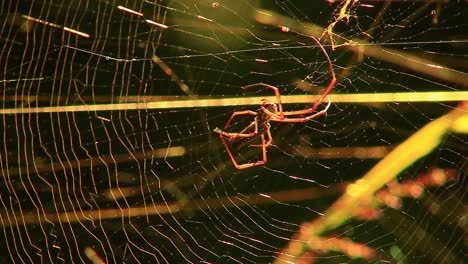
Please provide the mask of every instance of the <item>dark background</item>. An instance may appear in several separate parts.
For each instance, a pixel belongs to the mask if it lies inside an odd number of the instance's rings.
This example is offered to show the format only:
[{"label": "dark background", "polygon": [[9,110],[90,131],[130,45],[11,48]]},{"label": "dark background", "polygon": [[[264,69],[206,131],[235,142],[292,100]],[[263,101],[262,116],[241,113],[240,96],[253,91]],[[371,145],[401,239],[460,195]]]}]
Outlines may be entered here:
[{"label": "dark background", "polygon": [[[343,191],[339,185],[356,181],[380,159],[351,157],[319,158],[298,155],[298,146],[316,148],[385,146],[391,149],[429,122],[451,110],[457,102],[436,102],[416,103],[393,102],[382,104],[333,104],[326,116],[304,124],[271,124],[275,144],[268,149],[267,165],[239,171],[234,168],[214,129],[223,126],[233,111],[257,108],[249,106],[173,109],[156,109],[17,114],[1,114],[0,211],[3,238],[0,246],[2,263],[91,262],[84,252],[89,247],[107,263],[201,263],[269,263],[287,245],[302,223],[319,217]],[[98,1],[4,1],[0,11],[1,20],[0,87],[3,109],[120,103],[135,95],[141,102],[145,96],[188,96],[174,79],[175,75],[190,87],[192,96],[224,98],[271,94],[264,90],[243,91],[240,87],[261,81],[280,87],[283,95],[304,94],[294,83],[311,73],[313,86],[325,86],[330,78],[326,61],[314,44],[303,37],[258,24],[253,18],[255,8],[264,8],[292,18],[299,23],[313,23],[325,27],[332,21],[340,5],[319,1],[219,1],[220,7],[213,8],[211,1],[185,1],[152,2]],[[402,250],[405,263],[461,262],[466,254],[466,226],[463,213],[466,209],[466,137],[450,133],[439,147],[399,175],[400,180],[413,179],[433,168],[454,169],[458,178],[442,187],[429,189],[422,200],[404,199],[404,206],[399,210],[382,207],[383,216],[375,221],[353,220],[327,233],[362,243],[377,250],[377,261],[396,261],[389,251],[395,245]],[[365,37],[363,32],[372,26],[373,32],[370,42],[425,58],[466,74],[466,41],[467,23],[467,6],[463,3],[428,3],[415,1],[390,3],[380,23],[372,24],[385,4],[371,1],[373,8],[353,6],[350,21],[338,23],[334,31],[347,39]],[[345,48],[332,49],[326,45],[339,81],[331,93],[342,94],[465,90],[466,86],[438,80],[374,58],[365,58],[361,63]],[[259,193],[275,193],[314,187],[319,197],[284,201],[259,199]],[[365,262],[361,259],[351,259],[341,252],[321,252],[315,260],[322,263]],[[165,159],[155,154],[154,150],[183,145],[185,155]],[[256,149],[246,148],[240,151],[239,161],[255,161],[260,154]],[[155,53],[176,73],[170,77],[150,59]],[[118,11],[118,4],[143,12],[144,18]],[[151,19],[171,26],[165,31],[149,25],[143,19]],[[149,211],[139,216],[128,216],[125,208],[145,208]],[[64,26],[89,33],[88,39],[63,30]],[[251,121],[240,118],[230,129],[236,132]],[[175,204],[179,211],[150,213],[154,208],[168,208]],[[125,190],[125,199],[109,196],[109,190]],[[21,15],[37,18],[61,27],[29,21]],[[81,220],[58,219],[64,211]],[[196,15],[210,17],[215,23],[200,22]],[[111,217],[98,216],[108,209],[116,213]],[[269,60],[267,65],[255,63],[256,57]],[[288,109],[303,109],[305,105],[284,105]],[[282,48],[271,49],[273,43],[280,43]]]}]

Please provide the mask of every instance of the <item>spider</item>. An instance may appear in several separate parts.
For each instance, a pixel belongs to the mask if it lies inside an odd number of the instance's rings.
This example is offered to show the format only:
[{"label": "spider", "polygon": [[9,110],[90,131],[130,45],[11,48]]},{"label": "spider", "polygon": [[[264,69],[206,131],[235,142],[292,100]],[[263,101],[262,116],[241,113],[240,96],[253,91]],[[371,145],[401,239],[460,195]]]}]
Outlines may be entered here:
[{"label": "spider", "polygon": [[[248,89],[254,87],[264,87],[273,90],[275,94],[277,102],[275,103],[265,98],[261,100],[260,108],[255,111],[250,110],[233,112],[230,118],[224,126],[224,130],[218,128],[214,128],[214,132],[218,133],[234,165],[238,170],[250,168],[256,166],[265,164],[267,160],[266,148],[272,144],[272,138],[270,130],[271,127],[270,122],[277,122],[300,123],[305,122],[325,114],[330,106],[331,102],[327,95],[333,87],[336,81],[335,75],[331,61],[327,53],[324,48],[316,38],[310,37],[318,46],[326,58],[331,74],[331,80],[322,95],[310,108],[301,110],[291,111],[283,111],[279,88],[265,83],[256,83],[242,87],[242,89]],[[261,144],[252,144],[249,146],[262,148],[262,159],[258,161],[242,164],[238,164],[227,143],[225,137],[228,139],[233,149],[237,149],[242,145],[259,138],[260,136]],[[249,125],[239,132],[226,132],[233,118],[241,115],[249,115],[254,116],[254,120]],[[314,113],[325,97],[328,97],[328,102],[324,109]],[[266,134],[267,140],[264,139]]]}]

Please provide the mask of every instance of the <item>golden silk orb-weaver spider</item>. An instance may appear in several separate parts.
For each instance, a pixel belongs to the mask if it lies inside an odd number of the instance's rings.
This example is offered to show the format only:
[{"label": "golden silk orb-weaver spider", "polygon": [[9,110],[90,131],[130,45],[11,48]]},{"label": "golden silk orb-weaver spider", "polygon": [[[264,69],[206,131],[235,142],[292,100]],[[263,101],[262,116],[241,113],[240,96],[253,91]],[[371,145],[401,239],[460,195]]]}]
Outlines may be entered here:
[{"label": "golden silk orb-weaver spider", "polygon": [[[331,74],[331,79],[327,87],[318,100],[309,108],[301,110],[291,111],[283,111],[283,107],[281,101],[281,96],[278,88],[269,84],[259,83],[248,85],[241,88],[248,89],[254,87],[264,87],[273,90],[275,94],[277,102],[275,103],[265,98],[262,98],[260,108],[256,111],[246,110],[233,112],[230,118],[224,126],[224,130],[218,128],[214,128],[214,132],[218,133],[225,148],[235,167],[239,170],[265,164],[267,160],[266,148],[272,144],[272,138],[270,130],[271,126],[269,122],[303,123],[320,116],[325,115],[331,104],[330,100],[327,96],[335,84],[336,79],[333,67],[329,56],[324,48],[316,38],[310,37],[318,46],[326,58]],[[225,137],[229,140],[231,147],[235,149],[242,144],[258,138],[259,136],[262,144],[250,144],[251,147],[262,147],[262,160],[242,164],[238,164],[227,143]],[[234,117],[242,115],[249,115],[254,116],[254,120],[246,127],[239,132],[226,132]],[[326,96],[328,99],[328,102],[324,109],[315,112],[320,104],[321,104]]]}]

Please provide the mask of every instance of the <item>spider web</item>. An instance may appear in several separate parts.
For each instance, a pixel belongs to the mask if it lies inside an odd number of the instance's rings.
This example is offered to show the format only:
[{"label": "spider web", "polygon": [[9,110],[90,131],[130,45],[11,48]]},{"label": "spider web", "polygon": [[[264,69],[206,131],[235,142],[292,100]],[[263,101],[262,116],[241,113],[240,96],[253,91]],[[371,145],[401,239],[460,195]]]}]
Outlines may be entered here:
[{"label": "spider web", "polygon": [[[3,232],[0,257],[2,263],[186,263],[365,263],[371,261],[409,263],[461,263],[466,256],[466,106],[468,81],[467,70],[467,4],[460,1],[159,1],[4,1],[0,10],[2,20],[0,66],[1,115],[0,180],[0,221]],[[271,89],[240,89],[247,84],[264,83],[279,87],[285,111],[306,109],[320,97],[331,78],[328,62],[310,36],[319,39],[331,59],[338,80],[329,96],[332,103],[326,115],[304,123],[270,123],[274,142],[267,150],[267,164],[242,170],[235,169],[214,128],[223,127],[234,111],[257,110],[264,96],[275,100]],[[246,146],[233,152],[239,164],[262,160],[261,148]],[[253,121],[250,115],[237,116],[226,130],[237,133]],[[384,180],[387,171],[396,168],[397,172]],[[374,189],[361,187],[378,180]]]}]

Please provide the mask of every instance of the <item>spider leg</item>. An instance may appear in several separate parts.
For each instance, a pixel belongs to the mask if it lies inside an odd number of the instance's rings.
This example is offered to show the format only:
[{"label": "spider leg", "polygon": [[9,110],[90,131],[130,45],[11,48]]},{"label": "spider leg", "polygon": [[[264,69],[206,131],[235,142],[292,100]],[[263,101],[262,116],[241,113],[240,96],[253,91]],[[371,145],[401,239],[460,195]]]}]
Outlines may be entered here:
[{"label": "spider leg", "polygon": [[[264,135],[261,136],[262,140],[262,157],[263,157],[262,161],[255,162],[258,163],[257,165],[265,164],[267,161],[267,157],[266,150],[267,144],[265,143],[265,139]],[[271,138],[271,135],[268,136]],[[268,129],[268,133],[269,135],[269,131]],[[270,143],[271,145],[271,140]]]},{"label": "spider leg", "polygon": [[[249,125],[240,132],[239,133],[227,132],[224,131],[219,128],[215,128],[214,132],[218,133],[225,148],[233,164],[238,170],[245,169],[256,166],[260,165],[265,164],[267,160],[266,151],[265,139],[263,135],[261,135],[262,143],[262,160],[254,162],[242,164],[238,164],[227,142],[226,141],[225,137],[229,138],[231,142],[237,138],[250,138],[258,135],[258,121],[256,117],[255,120]],[[231,117],[225,125],[225,129],[229,127],[229,125],[235,116],[240,115],[249,115],[258,116],[258,113],[253,111],[248,110],[246,111],[242,111],[234,112]],[[269,141],[271,144],[271,135],[269,132],[269,128],[268,126]],[[252,131],[253,126],[253,133],[244,133],[247,131]]]},{"label": "spider leg", "polygon": [[223,135],[229,138],[247,138],[255,136],[258,133],[252,132],[254,133],[242,133],[230,132],[226,132],[222,130],[219,128],[215,128],[213,131],[221,135]]},{"label": "spider leg", "polygon": [[[286,118],[283,119],[272,117],[271,121],[280,122],[284,122],[299,123],[306,122],[317,117],[321,116],[326,114],[331,104],[331,101],[329,97],[326,98],[328,98],[328,102],[325,108],[322,110],[312,115],[306,117]],[[307,108],[306,110],[299,111],[292,111],[295,112],[300,112],[297,114],[307,114],[308,112]],[[286,112],[286,114],[289,114],[291,112]]]},{"label": "spider leg", "polygon": [[272,136],[270,130],[268,130],[267,133],[268,137],[268,141],[266,142],[265,147],[267,147],[271,145],[273,138],[272,140]]},{"label": "spider leg", "polygon": [[[320,97],[310,108],[303,110],[293,111],[287,112],[283,112],[283,110],[280,93],[278,88],[274,86],[267,84],[263,83],[259,83],[251,84],[241,88],[246,89],[259,86],[268,88],[273,90],[276,96],[277,100],[278,109],[279,115],[278,113],[274,113],[265,108],[262,108],[265,113],[272,117],[276,121],[285,119],[285,116],[297,115],[308,114],[313,113],[327,96],[336,83],[336,76],[333,67],[332,63],[328,54],[325,49],[319,41],[319,40],[312,36],[310,36],[311,40],[318,46],[325,57],[328,64],[331,76],[331,79],[327,87]],[[314,118],[318,116],[323,115],[322,111],[318,113],[319,115],[314,114],[313,117]],[[291,121],[294,122],[306,122],[304,121]],[[289,118],[295,120],[300,120],[293,118]],[[325,108],[328,109],[328,106]]]},{"label": "spider leg", "polygon": [[[336,83],[336,78],[332,63],[328,54],[325,49],[321,44],[315,37],[311,36],[310,37],[314,43],[315,42],[320,49],[324,55],[327,61],[330,71],[331,75],[331,79],[327,87],[318,101],[314,103],[312,107],[310,108],[309,113],[310,113],[314,112],[317,108],[318,106],[328,94]],[[328,109],[328,105],[326,108]]]},{"label": "spider leg", "polygon": [[[256,166],[265,164],[267,161],[267,155],[266,148],[268,143],[265,142],[265,138],[264,135],[261,135],[262,143],[260,146],[262,147],[262,160],[250,163],[244,164],[239,166],[239,168],[237,167],[235,168],[242,169],[244,169]],[[271,145],[271,135],[269,129],[268,132],[267,132],[270,138],[269,141]]]},{"label": "spider leg", "polygon": [[[239,133],[227,132],[224,131],[216,127],[213,131],[221,135],[223,135],[229,138],[241,137],[245,138],[252,137],[256,135],[258,130],[256,121],[250,124],[250,125],[240,132]],[[247,110],[245,111],[238,111],[233,113],[230,118],[227,122],[224,127],[226,130],[229,126],[234,117],[238,115],[252,115],[256,116],[259,114],[253,111]],[[252,125],[256,126],[255,127],[255,130],[253,132],[249,133],[244,133],[249,130]]]},{"label": "spider leg", "polygon": [[258,114],[257,112],[249,110],[244,110],[246,111],[239,111],[233,112],[233,113],[230,118],[227,122],[224,127],[224,129],[226,129],[230,126],[229,125],[235,116],[240,115],[250,115],[257,116]]},{"label": "spider leg", "polygon": [[267,162],[266,148],[265,139],[263,135],[261,136],[262,140],[262,160],[254,162],[242,164],[238,164],[232,153],[229,148],[222,134],[220,134],[220,137],[222,141],[223,145],[224,145],[233,164],[238,170],[246,169],[252,167],[264,164]]},{"label": "spider leg", "polygon": [[239,165],[237,163],[226,142],[222,134],[220,133],[219,133],[221,140],[226,150],[227,151],[230,158],[234,165],[237,169],[241,169]]}]

